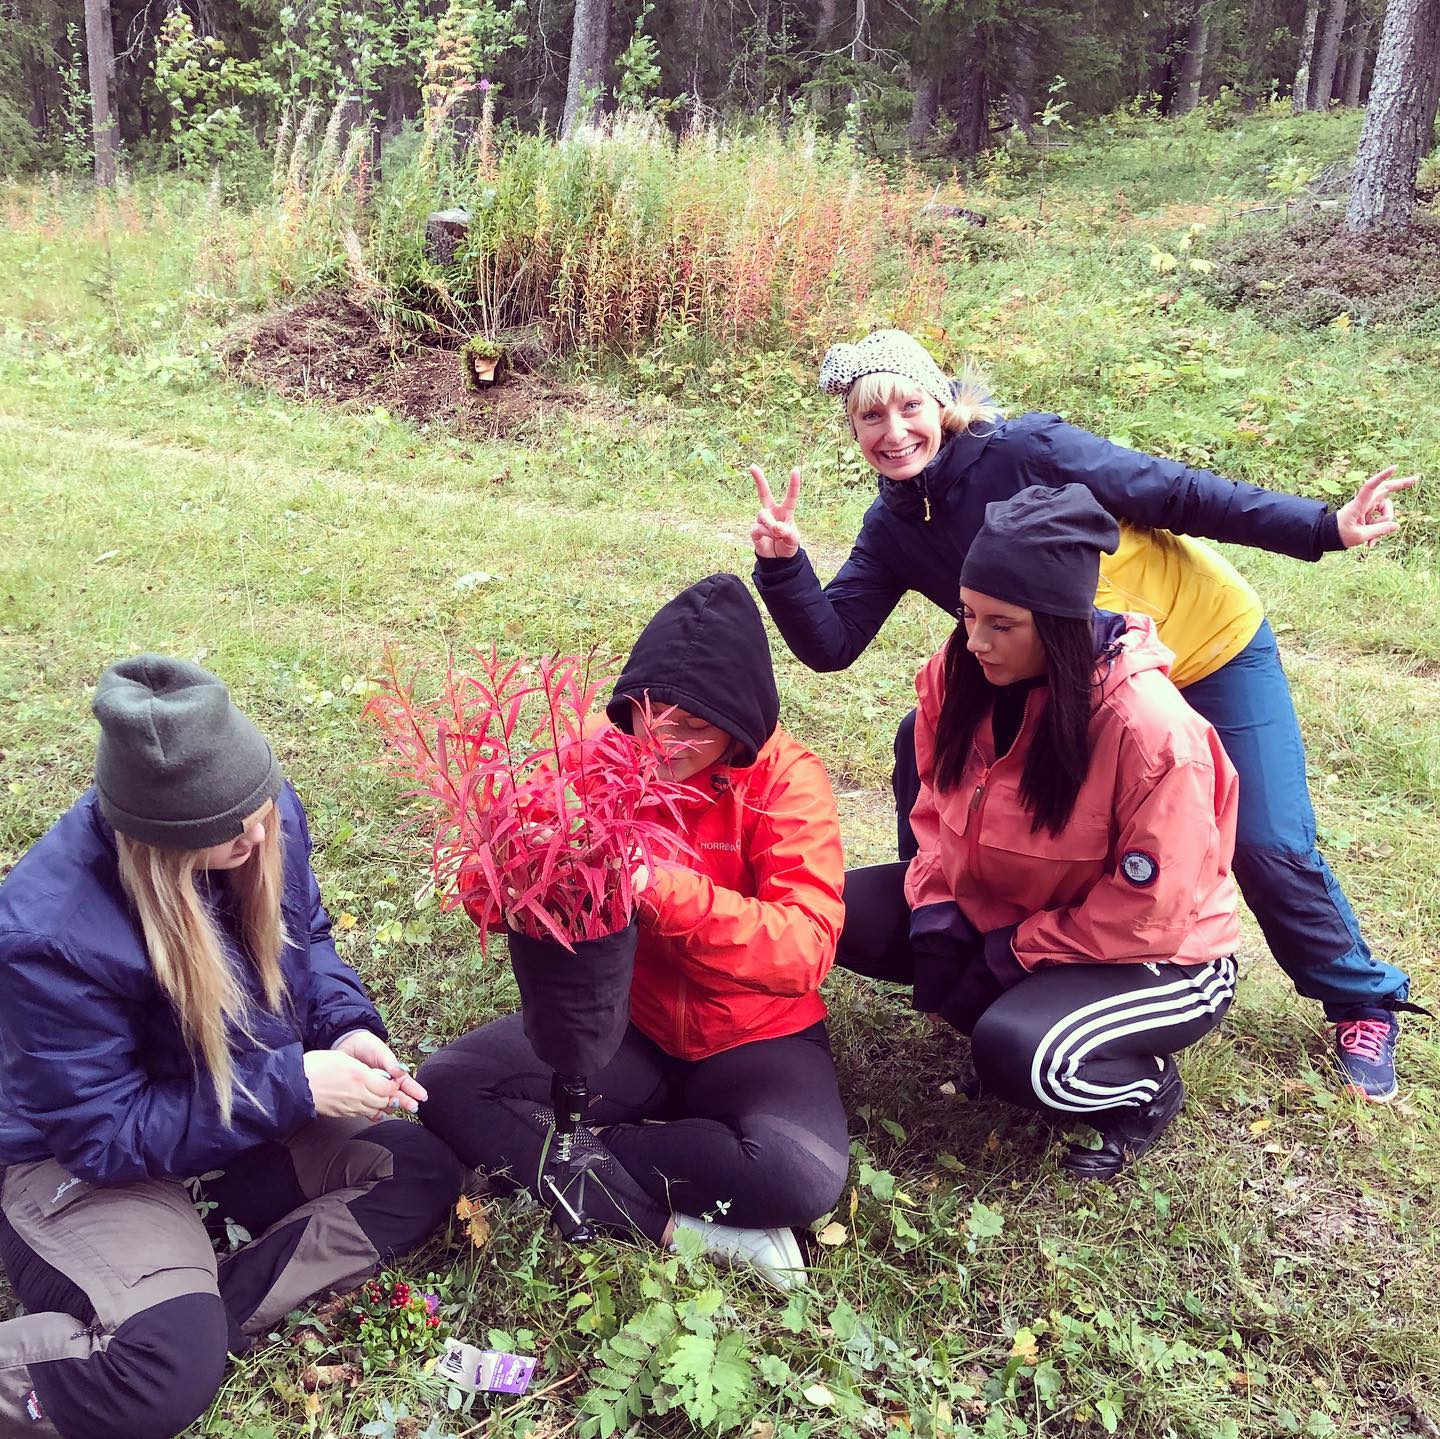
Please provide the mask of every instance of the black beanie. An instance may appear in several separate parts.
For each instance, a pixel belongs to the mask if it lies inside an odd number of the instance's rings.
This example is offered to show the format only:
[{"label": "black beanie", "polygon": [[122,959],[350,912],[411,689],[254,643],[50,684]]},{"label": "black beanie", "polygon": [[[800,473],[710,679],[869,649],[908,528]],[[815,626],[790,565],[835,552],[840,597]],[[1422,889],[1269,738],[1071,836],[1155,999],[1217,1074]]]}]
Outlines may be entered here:
[{"label": "black beanie", "polygon": [[147,653],[117,662],[101,675],[91,707],[101,727],[95,774],[101,812],[116,831],[148,844],[171,849],[203,849],[241,837],[244,820],[277,795],[283,782],[277,759],[258,729],[232,704],[224,683],[203,668],[185,661]]},{"label": "black beanie", "polygon": [[778,724],[779,702],[765,626],[745,584],[732,574],[715,574],[691,586],[661,608],[642,631],[615,686],[606,714],[619,727],[630,732],[632,701],[647,697],[654,707],[676,706],[717,726],[738,743],[729,763],[735,767],[749,767]]},{"label": "black beanie", "polygon": [[1092,612],[1099,578],[1099,553],[1113,553],[1119,545],[1119,525],[1083,484],[1073,483],[1057,488],[1032,485],[1007,500],[986,504],[985,523],[973,541],[961,569],[960,585],[1002,601],[1053,616],[1082,619]]}]

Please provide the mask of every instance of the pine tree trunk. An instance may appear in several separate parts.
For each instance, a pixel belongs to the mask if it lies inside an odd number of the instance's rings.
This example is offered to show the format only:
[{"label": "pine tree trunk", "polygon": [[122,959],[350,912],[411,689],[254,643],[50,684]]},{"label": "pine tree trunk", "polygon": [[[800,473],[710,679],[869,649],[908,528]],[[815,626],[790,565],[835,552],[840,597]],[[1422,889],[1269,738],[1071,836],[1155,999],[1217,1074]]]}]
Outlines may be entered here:
[{"label": "pine tree trunk", "polygon": [[[820,0],[815,27],[813,46],[820,64],[824,64],[826,56],[835,46],[836,12],[836,0]],[[835,97],[832,88],[827,85],[817,98],[826,112],[835,104]]]},{"label": "pine tree trunk", "polygon": [[967,63],[962,74],[953,112],[956,122],[954,149],[959,155],[972,159],[988,147],[989,84],[986,73],[983,35],[977,31],[972,36],[969,44],[961,47]]},{"label": "pine tree trunk", "polygon": [[1389,0],[1381,31],[1366,118],[1358,145],[1346,225],[1354,233],[1376,227],[1408,225],[1414,214],[1416,173],[1428,144],[1440,87],[1440,0]]},{"label": "pine tree trunk", "polygon": [[825,52],[833,47],[836,22],[836,0],[820,0],[816,23],[814,48],[819,52]]},{"label": "pine tree trunk", "polygon": [[85,23],[89,84],[91,93],[94,146],[94,171],[97,184],[112,188],[116,180],[117,148],[112,103],[115,69],[109,0],[85,0]]},{"label": "pine tree trunk", "polygon": [[1224,30],[1220,18],[1220,6],[1212,7],[1207,29],[1203,76],[1200,87],[1200,98],[1208,102],[1215,100],[1219,93],[1223,78],[1222,62],[1224,43]]},{"label": "pine tree trunk", "polygon": [[1430,42],[1428,91],[1421,101],[1421,154],[1422,158],[1434,148],[1436,141],[1435,130],[1440,113],[1440,6],[1436,6],[1434,25]]},{"label": "pine tree trunk", "polygon": [[1297,114],[1309,109],[1311,67],[1315,46],[1315,39],[1319,10],[1319,0],[1307,0],[1304,22],[1300,39],[1298,65],[1292,93],[1292,112]]},{"label": "pine tree trunk", "polygon": [[1353,44],[1343,92],[1343,104],[1353,109],[1360,105],[1363,92],[1364,74],[1367,66],[1370,37],[1373,30],[1373,20],[1367,20],[1358,28]]},{"label": "pine tree trunk", "polygon": [[771,43],[771,0],[759,0],[758,10],[755,14],[754,40],[756,46],[746,60],[744,80],[747,109],[753,114],[758,112],[766,102],[766,72]]},{"label": "pine tree trunk", "polygon": [[1190,113],[1198,104],[1207,43],[1210,14],[1209,0],[1201,0],[1192,17],[1188,31],[1172,113],[1178,115]]},{"label": "pine tree trunk", "polygon": [[911,145],[922,145],[929,137],[938,115],[940,87],[939,77],[931,75],[922,75],[917,78],[913,98],[911,119],[907,127],[906,138]]},{"label": "pine tree trunk", "polygon": [[[851,61],[857,66],[866,63],[870,57],[868,30],[867,0],[855,0],[854,13],[854,26],[850,46]],[[850,93],[850,104],[856,104],[861,98],[861,93],[858,88],[852,86]]]},{"label": "pine tree trunk", "polygon": [[1324,24],[1319,43],[1315,69],[1309,96],[1309,108],[1316,111],[1328,110],[1333,89],[1336,67],[1348,0],[1329,0]]},{"label": "pine tree trunk", "polygon": [[592,121],[598,113],[600,92],[603,86],[608,32],[609,0],[576,0],[565,106],[561,129],[562,137],[568,137],[577,126]]},{"label": "pine tree trunk", "polygon": [[1017,20],[1014,27],[1013,40],[1012,65],[1004,85],[1006,108],[1009,122],[1028,139],[1033,138],[1034,131],[1036,62],[1035,51],[1037,36],[1032,27],[1022,20]]}]

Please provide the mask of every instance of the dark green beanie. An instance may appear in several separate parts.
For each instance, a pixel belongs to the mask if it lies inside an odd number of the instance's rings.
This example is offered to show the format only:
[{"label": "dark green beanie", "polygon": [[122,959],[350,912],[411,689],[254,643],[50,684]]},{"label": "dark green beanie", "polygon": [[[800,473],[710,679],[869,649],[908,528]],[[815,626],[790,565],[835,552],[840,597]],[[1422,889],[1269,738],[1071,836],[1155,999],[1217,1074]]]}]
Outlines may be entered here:
[{"label": "dark green beanie", "polygon": [[170,849],[200,849],[234,840],[243,833],[243,821],[277,795],[283,782],[277,759],[258,729],[234,706],[223,683],[203,668],[185,661],[147,653],[117,662],[101,675],[91,707],[102,728],[96,759],[96,784],[101,812],[117,831],[142,842]]}]

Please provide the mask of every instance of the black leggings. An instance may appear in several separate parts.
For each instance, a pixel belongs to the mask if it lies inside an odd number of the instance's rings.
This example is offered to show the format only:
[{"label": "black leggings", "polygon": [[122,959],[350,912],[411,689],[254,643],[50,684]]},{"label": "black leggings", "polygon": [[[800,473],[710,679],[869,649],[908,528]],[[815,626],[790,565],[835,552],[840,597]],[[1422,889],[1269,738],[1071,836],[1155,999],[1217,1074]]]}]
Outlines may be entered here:
[{"label": "black leggings", "polygon": [[[1059,964],[1038,969],[985,1005],[971,1028],[972,1059],[983,1089],[1014,1104],[1096,1121],[1110,1111],[1141,1106],[1151,1099],[1165,1070],[1164,1058],[1196,1042],[1220,1023],[1233,997],[1237,972],[1231,957],[1204,964]],[[904,896],[905,863],[892,863],[847,871],[845,883],[846,917],[836,964],[872,978],[912,985],[915,964],[908,940],[910,912]],[[988,972],[976,955],[977,983],[989,983]]]},{"label": "black leggings", "polygon": [[[591,1078],[590,1126],[597,1132],[593,1151],[599,1162],[585,1191],[584,1207],[593,1223],[617,1231],[635,1231],[662,1243],[673,1211],[748,1227],[806,1224],[834,1207],[848,1171],[848,1134],[825,1026],[817,1024],[795,1035],[751,1042],[695,1062],[674,1059],[632,1025],[612,1063]],[[431,1096],[420,1112],[422,1121],[448,1143],[465,1163],[494,1172],[508,1170],[510,1183],[534,1191],[551,1115],[548,1105],[552,1072],[531,1050],[519,1015],[510,1015],[471,1032],[427,1059],[418,1077]]]}]

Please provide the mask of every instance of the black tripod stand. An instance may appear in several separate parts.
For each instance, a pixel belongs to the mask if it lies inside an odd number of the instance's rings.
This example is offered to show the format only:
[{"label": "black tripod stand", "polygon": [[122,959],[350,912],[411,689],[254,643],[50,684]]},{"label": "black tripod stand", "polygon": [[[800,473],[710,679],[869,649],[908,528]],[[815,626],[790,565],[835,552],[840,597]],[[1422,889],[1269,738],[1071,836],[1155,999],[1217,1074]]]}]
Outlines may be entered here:
[{"label": "black tripod stand", "polygon": [[578,1138],[589,1101],[588,1081],[584,1076],[566,1075],[557,1071],[552,1078],[553,1141],[547,1153],[540,1180],[543,1198],[549,1201],[553,1217],[567,1242],[581,1244],[590,1242],[595,1234],[585,1217],[584,1200],[587,1175],[596,1157],[579,1149]]}]

